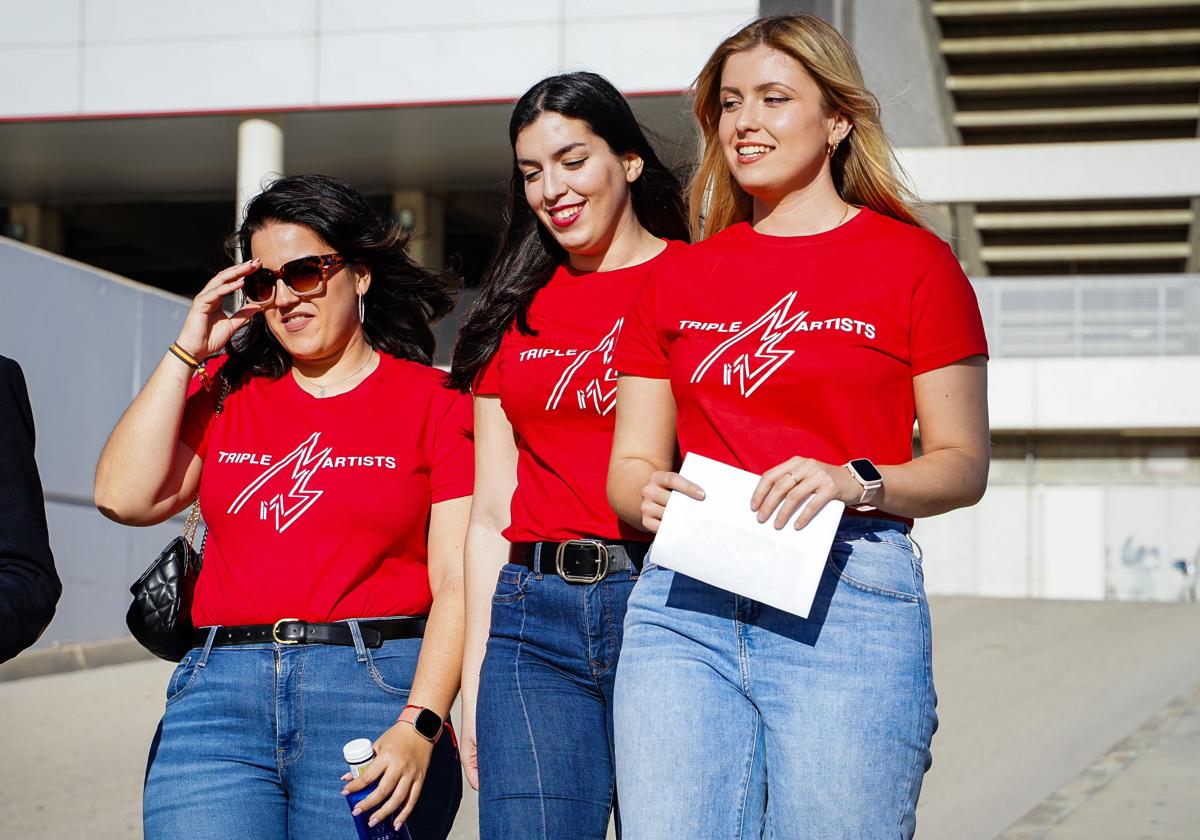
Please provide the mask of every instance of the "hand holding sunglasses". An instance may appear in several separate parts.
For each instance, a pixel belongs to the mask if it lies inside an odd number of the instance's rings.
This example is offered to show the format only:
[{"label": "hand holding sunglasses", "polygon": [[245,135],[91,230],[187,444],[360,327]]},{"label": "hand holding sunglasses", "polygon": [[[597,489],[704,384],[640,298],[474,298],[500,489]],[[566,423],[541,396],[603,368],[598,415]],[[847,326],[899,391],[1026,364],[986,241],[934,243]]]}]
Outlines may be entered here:
[{"label": "hand holding sunglasses", "polygon": [[194,298],[181,330],[177,344],[190,355],[200,360],[221,352],[234,333],[248,322],[252,316],[262,310],[259,304],[245,305],[231,315],[225,313],[221,305],[225,297],[243,287],[246,278],[261,268],[261,261],[253,259],[230,267],[215,275]]}]

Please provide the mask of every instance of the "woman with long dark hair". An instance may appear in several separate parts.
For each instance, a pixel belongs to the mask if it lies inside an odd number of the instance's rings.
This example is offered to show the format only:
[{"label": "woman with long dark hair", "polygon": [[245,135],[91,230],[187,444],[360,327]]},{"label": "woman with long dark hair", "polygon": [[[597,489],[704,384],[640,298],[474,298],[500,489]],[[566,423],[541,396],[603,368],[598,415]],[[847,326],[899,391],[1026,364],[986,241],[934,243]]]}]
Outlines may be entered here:
[{"label": "woman with long dark hair", "polygon": [[[985,490],[989,459],[985,339],[976,298],[951,249],[925,228],[897,176],[875,98],[866,90],[852,48],[832,26],[813,15],[759,19],[723,41],[699,74],[694,105],[705,147],[691,194],[696,242],[644,284],[630,310],[615,356],[621,378],[608,490],[613,507],[628,524],[656,533],[673,492],[707,503],[701,489],[678,473],[677,452],[701,455],[759,476],[756,486],[738,505],[748,527],[800,529],[831,501],[845,504],[812,608],[802,617],[653,564],[653,551],[630,601],[615,698],[619,785],[639,792],[623,816],[631,840],[673,840],[681,837],[910,838],[936,720],[929,619],[919,554],[909,536],[913,519],[973,505]],[[713,548],[708,559],[751,575],[749,556]],[[921,455],[913,458],[914,421],[919,425]]]},{"label": "woman with long dark hair", "polygon": [[[250,202],[236,240],[247,260],[216,275],[194,299],[179,336],[108,440],[97,469],[95,498],[104,515],[127,525],[162,523],[198,498],[209,529],[192,609],[196,646],[183,658],[168,685],[166,709],[149,759],[144,800],[146,838],[351,838],[357,835],[338,782],[345,768],[341,746],[356,738],[373,737],[376,757],[349,790],[378,780],[378,789],[359,806],[379,819],[406,821],[416,839],[446,837],[461,798],[461,775],[452,736],[440,737],[458,687],[463,625],[462,554],[472,483],[469,400],[444,388],[444,375],[430,367],[435,342],[428,323],[448,312],[454,299],[445,279],[410,262],[401,232],[379,218],[349,184],[317,175],[282,178]],[[222,311],[223,299],[239,290],[246,304],[231,316]]]},{"label": "woman with long dark hair", "polygon": [[577,72],[544,79],[523,95],[514,108],[508,132],[514,155],[507,221],[500,245],[459,336],[450,383],[475,392],[476,486],[467,543],[467,635],[463,666],[463,760],[470,782],[479,789],[482,838],[604,838],[616,799],[612,752],[612,689],[627,595],[638,575],[648,536],[619,522],[605,501],[604,480],[612,433],[615,374],[610,364],[624,311],[641,282],[688,234],[677,181],[656,155],[623,97],[608,81],[593,73]]}]

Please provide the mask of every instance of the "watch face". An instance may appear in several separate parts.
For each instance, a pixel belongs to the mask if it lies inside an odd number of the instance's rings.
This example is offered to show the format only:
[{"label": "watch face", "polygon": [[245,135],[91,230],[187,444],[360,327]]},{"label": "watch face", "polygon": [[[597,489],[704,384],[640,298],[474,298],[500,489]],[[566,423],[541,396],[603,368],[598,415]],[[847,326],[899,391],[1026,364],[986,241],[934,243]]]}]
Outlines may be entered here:
[{"label": "watch face", "polygon": [[856,459],[850,462],[858,476],[865,482],[870,483],[878,481],[882,481],[882,475],[868,459]]},{"label": "watch face", "polygon": [[432,740],[440,733],[442,726],[442,722],[435,712],[428,709],[422,709],[414,721],[413,725],[417,732],[427,739]]}]

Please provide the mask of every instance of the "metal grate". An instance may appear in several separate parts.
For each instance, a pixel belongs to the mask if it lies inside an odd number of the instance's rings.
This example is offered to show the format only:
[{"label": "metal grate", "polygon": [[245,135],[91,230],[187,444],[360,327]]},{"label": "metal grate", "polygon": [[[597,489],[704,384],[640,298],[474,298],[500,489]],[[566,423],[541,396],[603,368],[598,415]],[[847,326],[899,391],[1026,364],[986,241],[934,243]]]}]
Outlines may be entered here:
[{"label": "metal grate", "polygon": [[981,307],[991,353],[996,358],[1164,356],[1200,355],[1200,274],[1166,275],[980,279],[972,281]]}]

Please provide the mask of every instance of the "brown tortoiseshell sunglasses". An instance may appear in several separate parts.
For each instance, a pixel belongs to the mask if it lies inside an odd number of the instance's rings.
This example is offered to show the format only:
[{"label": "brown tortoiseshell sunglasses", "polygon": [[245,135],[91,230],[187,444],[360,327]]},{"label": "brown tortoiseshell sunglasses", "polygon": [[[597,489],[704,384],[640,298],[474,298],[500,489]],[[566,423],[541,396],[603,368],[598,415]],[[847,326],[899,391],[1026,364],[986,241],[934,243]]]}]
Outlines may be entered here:
[{"label": "brown tortoiseshell sunglasses", "polygon": [[244,281],[243,292],[248,301],[258,304],[265,304],[274,298],[278,280],[282,280],[287,288],[296,296],[312,296],[320,293],[326,281],[339,270],[347,265],[347,261],[337,253],[299,258],[286,263],[277,271],[262,267],[247,276]]}]

